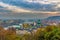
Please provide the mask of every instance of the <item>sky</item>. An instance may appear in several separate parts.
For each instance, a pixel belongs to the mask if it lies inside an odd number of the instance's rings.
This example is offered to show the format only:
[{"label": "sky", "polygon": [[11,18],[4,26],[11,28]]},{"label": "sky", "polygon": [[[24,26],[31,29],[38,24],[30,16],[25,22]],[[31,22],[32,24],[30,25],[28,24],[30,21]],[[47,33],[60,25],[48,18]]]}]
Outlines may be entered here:
[{"label": "sky", "polygon": [[[60,0],[0,0],[0,18],[4,18],[2,19],[9,18],[28,18],[26,17],[31,18],[44,18],[50,16],[60,16]],[[47,15],[47,13],[48,13],[48,14]],[[23,17],[23,15],[24,15],[24,16]],[[41,17],[41,15],[42,15],[42,16]]]}]

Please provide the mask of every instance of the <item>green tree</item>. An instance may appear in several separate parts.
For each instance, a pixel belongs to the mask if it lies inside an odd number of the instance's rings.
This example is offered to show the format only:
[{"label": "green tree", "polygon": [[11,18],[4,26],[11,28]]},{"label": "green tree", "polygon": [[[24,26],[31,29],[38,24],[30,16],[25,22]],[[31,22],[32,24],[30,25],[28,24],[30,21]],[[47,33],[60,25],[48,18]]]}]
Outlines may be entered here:
[{"label": "green tree", "polygon": [[48,32],[46,32],[45,37],[46,40],[60,40],[60,29],[58,28],[53,29],[52,31]]}]

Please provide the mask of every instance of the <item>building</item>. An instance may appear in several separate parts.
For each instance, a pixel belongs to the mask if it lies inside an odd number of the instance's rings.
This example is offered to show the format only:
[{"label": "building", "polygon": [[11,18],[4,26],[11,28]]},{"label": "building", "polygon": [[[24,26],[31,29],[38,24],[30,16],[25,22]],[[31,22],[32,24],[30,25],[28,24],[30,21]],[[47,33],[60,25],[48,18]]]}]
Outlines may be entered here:
[{"label": "building", "polygon": [[21,27],[20,25],[11,25],[13,26],[8,26],[10,29],[12,27],[19,30]]}]

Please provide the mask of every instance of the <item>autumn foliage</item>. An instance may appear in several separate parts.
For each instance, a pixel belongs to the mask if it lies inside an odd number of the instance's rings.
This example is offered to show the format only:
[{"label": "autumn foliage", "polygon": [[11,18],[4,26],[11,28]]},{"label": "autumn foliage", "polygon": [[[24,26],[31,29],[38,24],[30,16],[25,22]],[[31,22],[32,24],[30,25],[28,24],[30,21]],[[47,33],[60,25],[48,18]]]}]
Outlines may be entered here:
[{"label": "autumn foliage", "polygon": [[58,26],[50,25],[50,26],[38,28],[37,27],[36,32],[33,31],[32,30],[30,34],[27,33],[22,35],[16,34],[16,29],[12,28],[14,27],[10,28],[6,29],[8,30],[4,30],[4,29],[1,25],[0,28],[0,40],[60,40],[60,27]]}]

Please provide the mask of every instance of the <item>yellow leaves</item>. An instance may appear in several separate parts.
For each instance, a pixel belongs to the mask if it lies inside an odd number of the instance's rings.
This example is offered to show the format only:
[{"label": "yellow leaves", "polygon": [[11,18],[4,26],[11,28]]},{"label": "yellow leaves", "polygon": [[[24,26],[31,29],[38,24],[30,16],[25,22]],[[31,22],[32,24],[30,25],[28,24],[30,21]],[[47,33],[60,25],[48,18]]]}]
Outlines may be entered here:
[{"label": "yellow leaves", "polygon": [[[0,38],[3,38],[3,40],[5,39],[8,40],[47,40],[51,39],[55,40],[55,38],[56,38],[60,39],[60,27],[57,27],[53,25],[45,27],[43,27],[35,29],[35,33],[34,30],[28,33],[27,31],[25,34],[21,35],[19,33],[19,35],[15,33],[16,30],[12,28],[7,29],[9,30],[4,30],[4,28],[2,27],[0,27]],[[27,24],[22,25],[25,27],[29,27],[29,25]],[[20,30],[20,32],[21,32],[21,31]]]},{"label": "yellow leaves", "polygon": [[23,28],[28,28],[29,26],[29,24],[23,24]]}]

